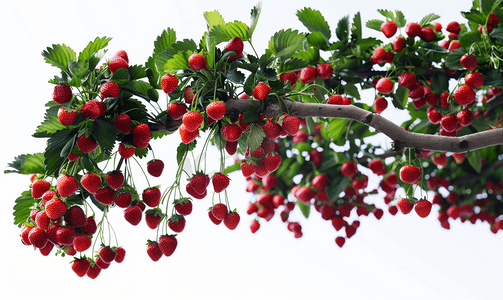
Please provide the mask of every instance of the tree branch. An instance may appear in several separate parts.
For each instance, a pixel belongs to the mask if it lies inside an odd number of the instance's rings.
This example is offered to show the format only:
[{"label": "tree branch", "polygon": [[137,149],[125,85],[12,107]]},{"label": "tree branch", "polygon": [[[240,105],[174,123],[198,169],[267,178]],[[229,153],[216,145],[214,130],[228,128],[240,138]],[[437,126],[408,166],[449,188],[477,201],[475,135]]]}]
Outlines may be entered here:
[{"label": "tree branch", "polygon": [[[386,135],[394,141],[396,149],[405,148],[415,148],[443,152],[448,152],[461,153],[479,149],[491,146],[503,144],[503,129],[495,129],[471,134],[460,137],[451,137],[436,135],[431,135],[409,132],[382,116],[357,107],[353,105],[336,105],[305,103],[285,99],[280,102],[276,100],[269,100],[265,102],[264,117],[269,118],[274,117],[278,117],[284,112],[288,111],[290,115],[301,117],[322,117],[351,119],[374,128],[376,130]],[[261,102],[257,101],[230,99],[226,101],[227,113],[232,119],[252,107],[261,111]]]}]

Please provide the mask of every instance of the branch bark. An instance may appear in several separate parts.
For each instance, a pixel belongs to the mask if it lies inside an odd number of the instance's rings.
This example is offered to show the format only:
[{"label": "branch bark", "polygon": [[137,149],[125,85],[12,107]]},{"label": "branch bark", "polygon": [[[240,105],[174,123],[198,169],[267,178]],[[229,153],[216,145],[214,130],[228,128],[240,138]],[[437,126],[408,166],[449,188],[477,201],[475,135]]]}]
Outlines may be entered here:
[{"label": "branch bark", "polygon": [[[289,112],[290,115],[301,117],[322,117],[351,119],[371,127],[387,136],[393,140],[395,144],[395,149],[406,148],[414,148],[444,152],[462,153],[491,146],[503,144],[503,129],[495,129],[467,135],[460,137],[449,137],[437,135],[431,135],[409,132],[380,115],[364,110],[353,105],[335,105],[304,103],[285,99],[280,102],[276,100],[269,100],[264,103],[264,117],[269,118],[274,117],[278,117],[284,112]],[[230,99],[226,102],[227,110],[227,114],[234,118],[252,107],[260,111],[262,104],[260,101]]]}]

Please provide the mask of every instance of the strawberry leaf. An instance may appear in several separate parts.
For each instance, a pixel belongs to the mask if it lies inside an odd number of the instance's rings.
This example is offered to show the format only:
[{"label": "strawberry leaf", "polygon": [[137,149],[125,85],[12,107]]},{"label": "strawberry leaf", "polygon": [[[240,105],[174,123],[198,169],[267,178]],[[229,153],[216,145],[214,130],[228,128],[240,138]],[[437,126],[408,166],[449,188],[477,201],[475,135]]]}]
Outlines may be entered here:
[{"label": "strawberry leaf", "polygon": [[238,161],[233,164],[234,165],[229,166],[224,169],[223,174],[227,174],[226,175],[235,171],[236,171],[240,170],[241,166],[241,161]]},{"label": "strawberry leaf", "polygon": [[381,31],[381,26],[384,22],[385,21],[374,19],[372,19],[366,22],[366,27],[372,29],[379,31]]},{"label": "strawberry leaf", "polygon": [[163,69],[163,73],[173,71],[184,69],[188,69],[189,68],[188,63],[188,59],[193,52],[191,51],[187,51],[183,52],[179,51],[175,55],[164,64]]},{"label": "strawberry leaf", "polygon": [[306,219],[309,217],[311,208],[311,205],[309,205],[305,204],[300,201],[296,201],[295,203],[299,208]]},{"label": "strawberry leaf", "polygon": [[86,61],[90,59],[92,57],[99,51],[107,46],[109,42],[112,38],[106,37],[96,37],[94,41],[89,42],[89,44],[85,47],[83,51],[79,53],[78,60],[81,61]]},{"label": "strawberry leaf", "polygon": [[496,39],[500,42],[503,43],[503,28],[499,27],[501,28],[493,28],[495,29],[491,32],[490,36]]},{"label": "strawberry leaf", "polygon": [[22,223],[27,221],[30,216],[31,211],[34,204],[38,202],[38,200],[33,198],[30,190],[23,192],[15,201],[13,216],[14,216],[14,224],[21,228]]},{"label": "strawberry leaf", "polygon": [[168,28],[162,32],[160,36],[159,35],[154,43],[154,49],[153,56],[155,59],[155,56],[164,50],[168,48],[171,48],[171,46],[175,41],[176,43],[176,34],[175,30],[171,28]]},{"label": "strawberry leaf", "polygon": [[233,82],[237,84],[243,84],[245,79],[245,75],[241,72],[237,70],[231,70],[226,74],[226,78]]},{"label": "strawberry leaf", "polygon": [[257,148],[261,146],[263,140],[266,136],[264,132],[261,127],[257,123],[253,123],[250,130],[250,134],[248,138],[247,143],[248,144],[250,148],[250,152],[254,152]]},{"label": "strawberry leaf", "polygon": [[482,168],[482,157],[479,150],[475,151],[471,151],[466,153],[466,159],[467,159],[469,163],[477,173],[480,173]]},{"label": "strawberry leaf", "polygon": [[339,20],[336,30],[336,34],[339,40],[342,41],[346,40],[348,39],[349,31],[349,16],[345,16]]},{"label": "strawberry leaf", "polygon": [[249,39],[251,40],[253,33],[258,22],[258,19],[260,15],[262,7],[262,3],[260,2],[255,6],[253,7],[250,14],[251,22],[248,32]]},{"label": "strawberry leaf", "polygon": [[398,28],[404,27],[406,24],[406,20],[402,12],[398,10],[395,10],[395,20],[394,20]]},{"label": "strawberry leaf", "polygon": [[334,178],[331,182],[326,188],[326,191],[329,198],[332,201],[338,198],[340,193],[341,193],[350,182],[350,181],[349,177],[343,176],[339,176],[338,178]]},{"label": "strawberry leaf", "polygon": [[42,153],[36,153],[34,154],[25,154],[15,157],[13,162],[9,163],[10,164],[6,165],[14,170],[5,170],[4,173],[12,173],[27,174],[25,175],[32,174],[42,174],[45,172],[43,163],[44,157]]},{"label": "strawberry leaf", "polygon": [[395,20],[395,16],[394,13],[388,10],[384,9],[378,9],[377,11],[382,15],[388,19],[393,21]]},{"label": "strawberry leaf", "polygon": [[315,62],[318,62],[320,57],[319,49],[317,48],[308,48],[308,49],[304,51],[300,51],[292,55],[293,58],[296,58],[301,59],[308,62],[308,64],[311,64]]},{"label": "strawberry leaf", "polygon": [[432,13],[431,13],[423,17],[419,23],[420,26],[423,27],[427,25],[433,21],[439,19],[440,17],[439,15]]},{"label": "strawberry leaf", "polygon": [[61,124],[57,117],[57,114],[60,106],[55,105],[50,107],[46,110],[45,117],[44,121],[37,127],[37,129],[33,135],[35,137],[49,137],[53,134],[58,131],[66,128],[66,126]]},{"label": "strawberry leaf", "polygon": [[330,28],[328,24],[322,15],[320,11],[309,8],[305,8],[297,11],[297,16],[306,28],[313,33],[316,32],[320,32],[328,43],[331,37],[331,32]]},{"label": "strawberry leaf", "polygon": [[128,83],[130,79],[128,70],[124,68],[120,68],[113,73],[110,79],[110,81],[116,82],[119,85],[124,85]]},{"label": "strawberry leaf", "polygon": [[207,23],[208,29],[210,29],[214,26],[224,25],[226,23],[225,22],[221,14],[216,10],[213,11],[204,13],[204,17]]},{"label": "strawberry leaf", "polygon": [[51,176],[58,177],[60,169],[62,164],[67,158],[60,155],[63,149],[69,140],[73,139],[77,131],[69,129],[65,129],[55,133],[49,138],[47,142],[47,146],[44,153],[45,158],[44,163],[46,171],[46,175]]},{"label": "strawberry leaf", "polygon": [[301,48],[303,43],[305,40],[305,34],[300,33],[296,30],[289,29],[285,30],[282,29],[274,34],[271,38],[268,45],[270,51],[282,60],[284,60],[292,56],[295,52]]},{"label": "strawberry leaf", "polygon": [[461,57],[467,52],[463,49],[454,49],[446,56],[445,61],[445,66],[450,69],[453,70],[459,70],[464,69],[460,62]]},{"label": "strawberry leaf", "polygon": [[212,27],[209,33],[210,42],[212,45],[216,45],[222,42],[226,42],[230,40],[236,36],[244,41],[249,41],[248,30],[249,32],[249,27],[244,23],[240,21],[234,21],[234,22],[223,24],[225,25],[217,25]]},{"label": "strawberry leaf", "polygon": [[68,65],[71,60],[76,61],[76,53],[69,47],[64,44],[53,44],[51,48],[49,47],[41,53],[47,63],[54,66],[59,68],[64,71],[68,71]]},{"label": "strawberry leaf", "polygon": [[333,142],[338,145],[342,145],[346,142],[343,136],[346,131],[346,127],[349,120],[340,118],[342,119],[333,119],[328,122],[323,122],[321,125],[320,132],[322,136],[325,140],[329,140]]},{"label": "strawberry leaf", "polygon": [[92,134],[104,152],[107,152],[112,150],[114,146],[117,133],[113,125],[109,121],[99,118],[94,120],[91,130]]},{"label": "strawberry leaf", "polygon": [[359,12],[354,15],[352,24],[351,28],[351,32],[354,37],[356,40],[356,42],[359,42],[362,38],[362,31],[361,16]]},{"label": "strawberry leaf", "polygon": [[473,44],[477,42],[482,41],[482,35],[478,30],[476,31],[470,31],[463,34],[459,36],[459,42],[462,47],[466,49],[469,49],[472,45]]},{"label": "strawberry leaf", "polygon": [[302,59],[298,58],[290,58],[288,59],[280,62],[280,64],[278,68],[278,73],[285,73],[300,70],[308,66],[308,62]]}]

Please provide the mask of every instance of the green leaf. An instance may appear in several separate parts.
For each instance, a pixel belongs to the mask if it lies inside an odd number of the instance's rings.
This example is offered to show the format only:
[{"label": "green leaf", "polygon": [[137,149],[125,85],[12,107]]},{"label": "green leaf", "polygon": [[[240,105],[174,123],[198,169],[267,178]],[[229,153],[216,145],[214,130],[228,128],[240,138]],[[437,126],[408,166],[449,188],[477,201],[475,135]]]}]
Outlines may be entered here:
[{"label": "green leaf", "polygon": [[86,74],[89,69],[89,65],[87,62],[77,61],[70,61],[68,65],[68,69],[71,74],[76,77],[80,79],[81,78]]},{"label": "green leaf", "polygon": [[473,10],[473,9],[468,12],[461,12],[461,15],[468,20],[473,22],[477,24],[485,24],[486,22],[486,18],[483,14],[476,10]]},{"label": "green leaf", "polygon": [[187,144],[182,143],[181,142],[177,148],[177,157],[176,155],[177,160],[177,164],[180,165],[184,156],[187,151],[188,148]]},{"label": "green leaf", "polygon": [[260,117],[261,114],[259,112],[255,107],[251,107],[243,113],[243,118],[242,122],[245,123],[258,121]]},{"label": "green leaf", "polygon": [[171,46],[175,41],[176,43],[176,34],[175,30],[171,28],[168,28],[162,32],[160,36],[159,35],[154,43],[154,59],[157,54],[166,49],[171,47]]},{"label": "green leaf", "polygon": [[372,19],[366,22],[366,27],[372,29],[376,30],[380,32],[381,32],[381,26],[384,22],[385,21],[374,19]]},{"label": "green leaf", "polygon": [[131,65],[133,66],[129,66],[128,71],[130,80],[135,80],[147,77],[146,67],[141,65]]},{"label": "green leaf", "polygon": [[321,32],[311,32],[307,37],[307,41],[310,46],[313,46],[318,48],[325,49],[328,47],[328,42]]},{"label": "green leaf", "polygon": [[268,45],[270,51],[282,60],[284,60],[292,56],[295,52],[301,48],[303,43],[306,39],[304,34],[300,33],[296,30],[288,29],[286,30],[282,29],[274,34],[271,38]]},{"label": "green leaf", "polygon": [[395,91],[392,95],[393,97],[392,102],[395,107],[399,109],[404,109],[407,101],[408,99],[408,94],[407,89],[401,86],[399,84]]},{"label": "green leaf", "polygon": [[58,131],[66,128],[66,126],[61,124],[61,123],[57,117],[57,115],[60,106],[50,106],[46,111],[44,120],[37,128],[37,129],[33,135],[35,137],[49,137],[53,134]]},{"label": "green leaf", "polygon": [[150,84],[144,81],[138,80],[132,80],[126,85],[121,86],[122,89],[142,98],[149,101],[151,100],[155,102],[157,101],[159,96],[157,90],[153,88]]},{"label": "green leaf", "polygon": [[350,120],[339,118],[331,119],[328,121],[322,123],[320,132],[322,136],[325,140],[331,141],[339,145],[344,144],[345,140],[344,141],[343,136],[347,129],[347,125]]},{"label": "green leaf", "polygon": [[112,123],[104,119],[99,118],[94,120],[92,125],[91,132],[94,137],[101,148],[105,153],[112,150],[114,146],[117,133]]},{"label": "green leaf", "polygon": [[349,95],[353,97],[358,100],[362,100],[361,99],[358,89],[355,85],[347,84],[343,85],[345,94]]},{"label": "green leaf", "polygon": [[419,26],[420,24],[422,28],[423,27],[427,25],[433,21],[439,19],[440,17],[439,15],[432,13],[431,13],[423,17],[419,23]]},{"label": "green leaf", "polygon": [[232,165],[225,168],[223,173],[226,174],[228,174],[237,171],[241,169],[241,161],[239,160]]},{"label": "green leaf", "polygon": [[21,227],[22,223],[26,222],[29,218],[33,205],[39,201],[33,198],[29,190],[21,193],[21,195],[15,201],[13,216],[14,216],[14,225]]},{"label": "green leaf", "polygon": [[482,74],[484,81],[484,85],[489,86],[499,86],[503,85],[503,78],[501,72],[499,72],[493,69],[490,69]]},{"label": "green leaf", "polygon": [[208,28],[209,29],[210,29],[214,26],[224,25],[226,23],[225,22],[221,14],[216,10],[209,12],[204,12],[204,17],[206,21]]},{"label": "green leaf", "polygon": [[466,51],[462,48],[460,49],[456,49],[449,52],[445,59],[445,66],[450,69],[453,70],[459,70],[464,69],[460,62],[461,57],[465,54],[466,54]]},{"label": "green leaf", "polygon": [[256,123],[251,124],[250,134],[247,141],[247,142],[250,147],[250,152],[256,151],[255,150],[259,147],[260,147],[263,141],[264,137],[266,137],[265,133],[264,132],[261,127]]},{"label": "green leaf", "polygon": [[320,11],[309,8],[305,8],[302,10],[297,10],[297,17],[309,31],[314,32],[320,32],[325,38],[327,42],[331,39],[331,32],[330,28],[328,24],[322,15]]},{"label": "green leaf", "polygon": [[398,10],[395,10],[395,16],[396,14],[395,20],[394,20],[397,25],[398,28],[404,27],[406,24],[406,20],[402,12]]},{"label": "green leaf", "polygon": [[[495,2],[495,0],[479,0],[480,11],[485,15],[488,16],[491,11],[492,11],[493,5]],[[482,23],[480,24],[484,24],[486,23]]]},{"label": "green leaf", "polygon": [[480,173],[482,168],[482,158],[480,153],[477,149],[476,151],[467,152],[466,155],[466,157],[469,163],[474,169],[478,173]]},{"label": "green leaf", "polygon": [[54,66],[59,68],[62,70],[68,70],[68,65],[71,60],[76,61],[76,53],[69,47],[64,44],[53,44],[51,48],[49,47],[41,53],[47,63]]},{"label": "green leaf", "polygon": [[28,175],[29,174],[44,174],[44,162],[43,164],[44,157],[42,153],[36,153],[34,154],[26,154],[20,155],[14,158],[14,161],[8,164],[7,167],[14,169],[12,170],[4,170],[4,173],[16,173]]},{"label": "green leaf", "polygon": [[298,58],[291,58],[284,61],[281,61],[279,66],[278,69],[278,73],[286,73],[303,69],[304,68],[310,64],[306,61],[302,59]]},{"label": "green leaf", "polygon": [[349,31],[349,16],[345,16],[339,20],[336,30],[336,34],[339,40],[342,41],[346,40],[348,39]]},{"label": "green leaf", "polygon": [[314,48],[313,47],[309,48],[304,51],[300,51],[292,55],[293,58],[296,58],[301,59],[305,61],[309,64],[312,64],[318,62],[320,58],[320,52],[318,48]]},{"label": "green leaf", "polygon": [[189,69],[188,63],[188,59],[192,53],[192,51],[180,52],[180,51],[176,54],[164,64],[163,69],[163,73],[173,71],[185,69]]},{"label": "green leaf", "polygon": [[76,130],[65,129],[55,133],[49,138],[47,142],[47,146],[44,153],[44,163],[46,171],[46,175],[51,176],[58,177],[60,168],[62,164],[67,158],[60,155],[63,149],[68,142],[76,136]]},{"label": "green leaf", "polygon": [[425,43],[419,46],[419,47],[423,49],[426,49],[433,52],[443,53],[447,53],[447,49],[444,48],[440,46],[433,43]]},{"label": "green leaf", "polygon": [[388,19],[391,20],[395,21],[394,20],[395,18],[394,13],[388,10],[384,9],[378,9],[377,11],[382,15]]},{"label": "green leaf", "polygon": [[503,27],[498,27],[500,28],[494,28],[490,35],[492,37],[496,39],[500,42],[503,43]]},{"label": "green leaf", "polygon": [[226,42],[230,40],[236,36],[244,41],[249,41],[248,31],[249,33],[249,27],[244,23],[240,21],[234,21],[234,22],[223,24],[225,25],[217,25],[212,27],[209,33],[210,40],[211,44],[217,45],[222,42]]},{"label": "green leaf", "polygon": [[459,42],[462,47],[466,49],[468,49],[470,48],[472,44],[477,42],[482,41],[482,37],[481,33],[477,30],[478,31],[470,31],[460,35],[459,38]]},{"label": "green leaf", "polygon": [[89,42],[89,44],[85,47],[83,51],[79,53],[78,60],[81,61],[87,61],[99,51],[107,46],[109,42],[112,38],[106,37],[96,37],[94,41]]},{"label": "green leaf", "polygon": [[110,79],[110,81],[116,82],[119,85],[124,85],[128,83],[130,79],[128,70],[124,68],[120,68],[113,73]]},{"label": "green leaf", "polygon": [[334,200],[338,198],[339,194],[343,191],[344,191],[345,187],[349,184],[350,180],[348,177],[344,176],[340,176],[338,177],[333,179],[327,188],[327,194],[330,200]]},{"label": "green leaf", "polygon": [[351,32],[352,34],[355,38],[358,43],[362,38],[362,27],[360,11],[354,15],[351,28]]},{"label": "green leaf", "polygon": [[296,201],[296,205],[298,206],[301,211],[303,215],[306,219],[309,217],[310,213],[311,205],[306,204],[302,203],[304,202]]},{"label": "green leaf", "polygon": [[231,70],[226,74],[226,78],[233,82],[237,84],[243,84],[245,79],[245,75],[241,72],[237,70],[233,69],[235,70]]},{"label": "green leaf", "polygon": [[449,80],[445,73],[436,72],[431,78],[431,86],[432,92],[436,93],[438,95],[447,90],[448,90],[449,86]]},{"label": "green leaf", "polygon": [[261,12],[262,7],[262,3],[260,2],[258,2],[256,6],[253,7],[250,13],[250,26],[248,32],[248,36],[250,40],[252,36],[258,22],[259,17]]}]

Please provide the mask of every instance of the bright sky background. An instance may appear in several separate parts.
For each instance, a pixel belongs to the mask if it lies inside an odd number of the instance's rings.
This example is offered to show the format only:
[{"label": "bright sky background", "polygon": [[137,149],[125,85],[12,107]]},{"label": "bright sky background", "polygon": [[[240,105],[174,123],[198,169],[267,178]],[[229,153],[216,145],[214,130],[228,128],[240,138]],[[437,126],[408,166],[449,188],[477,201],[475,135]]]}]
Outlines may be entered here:
[{"label": "bright sky background", "polygon": [[[503,236],[501,232],[495,235],[490,232],[488,224],[452,222],[450,231],[441,228],[435,211],[427,219],[420,219],[416,214],[391,216],[387,211],[379,222],[372,216],[360,218],[361,225],[356,234],[341,249],[333,242],[337,234],[330,223],[313,214],[308,221],[298,213],[290,217],[302,223],[304,236],[296,240],[277,216],[268,223],[261,221],[262,227],[254,236],[247,227],[253,219],[244,212],[252,196],[244,192],[244,181],[240,175],[234,177],[229,191],[231,204],[241,212],[241,223],[235,231],[230,231],[222,225],[216,226],[209,221],[205,210],[211,205],[211,197],[194,201],[194,212],[187,219],[186,229],[178,237],[179,245],[173,256],[153,263],[145,252],[146,239],[155,238],[155,233],[143,223],[135,227],[124,222],[120,208],[112,210],[110,217],[119,238],[119,243],[127,249],[126,260],[121,264],[114,263],[95,280],[77,277],[70,268],[68,257],[43,256],[20,243],[19,229],[12,224],[12,208],[14,201],[29,185],[29,177],[2,173],[0,182],[3,193],[4,208],[0,211],[1,254],[0,283],[0,299],[8,299],[35,296],[39,299],[66,297],[85,299],[92,295],[101,299],[134,299],[142,297],[184,299],[493,299],[501,297]],[[143,64],[152,52],[154,39],[167,27],[175,28],[178,39],[191,38],[198,42],[206,27],[202,12],[217,9],[227,21],[238,20],[248,22],[250,9],[256,4],[256,0],[230,1],[130,1],[44,1],[9,0],[0,2],[1,115],[3,149],[0,164],[3,169],[18,154],[44,152],[45,141],[30,137],[43,118],[44,104],[51,99],[53,86],[46,82],[56,74],[57,69],[44,63],[40,52],[52,44],[64,43],[78,52],[97,36],[112,36],[107,57],[122,49],[127,51],[131,64]],[[321,11],[333,30],[341,17],[361,12],[363,21],[382,17],[375,11],[379,8],[402,10],[408,21],[418,21],[426,14],[434,12],[442,16],[439,21],[444,25],[453,20],[463,21],[459,12],[470,10],[471,1],[449,1],[425,0],[408,5],[403,1],[266,1],[253,39],[255,48],[262,54],[271,35],[283,28],[305,29],[295,16],[296,11],[308,5]],[[178,135],[152,142],[157,157],[163,159],[167,165],[164,176],[150,181],[165,187],[170,185],[176,165],[173,146],[179,143]],[[364,36],[373,35],[385,39],[379,32],[365,29]],[[383,201],[376,201],[377,206],[386,209]],[[383,115],[390,117],[394,112],[390,110]]]}]

